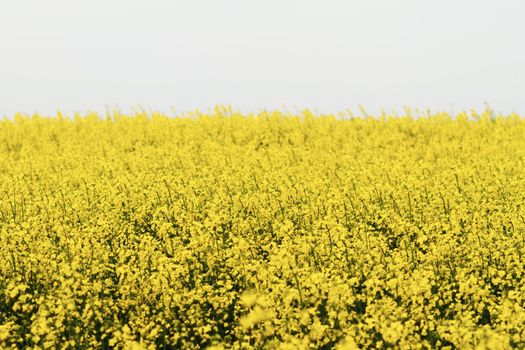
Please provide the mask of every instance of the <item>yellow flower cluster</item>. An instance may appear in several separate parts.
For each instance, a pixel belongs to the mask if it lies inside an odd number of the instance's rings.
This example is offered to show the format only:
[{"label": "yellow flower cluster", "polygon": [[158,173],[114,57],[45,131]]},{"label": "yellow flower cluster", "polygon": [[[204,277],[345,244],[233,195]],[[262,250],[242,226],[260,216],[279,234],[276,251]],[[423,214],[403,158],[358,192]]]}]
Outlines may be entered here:
[{"label": "yellow flower cluster", "polygon": [[55,348],[180,349],[409,349],[508,349],[525,347],[525,121],[517,115],[496,116],[490,111],[452,116],[442,113],[419,117],[383,115],[365,118],[268,111],[245,115],[221,106],[211,113],[196,112],[173,119],[159,113],[121,114],[41,117],[17,115],[0,123],[0,348],[51,349]]}]

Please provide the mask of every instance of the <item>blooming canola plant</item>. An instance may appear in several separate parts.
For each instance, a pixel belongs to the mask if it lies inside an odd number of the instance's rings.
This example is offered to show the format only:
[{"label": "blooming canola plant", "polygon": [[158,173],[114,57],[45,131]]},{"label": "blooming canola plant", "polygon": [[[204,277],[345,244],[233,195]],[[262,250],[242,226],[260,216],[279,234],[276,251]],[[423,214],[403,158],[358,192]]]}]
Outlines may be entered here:
[{"label": "blooming canola plant", "polygon": [[489,111],[451,116],[443,112],[417,118],[406,115],[353,118],[276,111],[242,114],[223,107],[208,113],[194,113],[174,119],[158,113],[96,115],[43,117],[18,115],[0,122],[0,348],[75,348],[292,349],[421,348],[504,349],[525,347],[525,121],[518,115],[496,116]]}]

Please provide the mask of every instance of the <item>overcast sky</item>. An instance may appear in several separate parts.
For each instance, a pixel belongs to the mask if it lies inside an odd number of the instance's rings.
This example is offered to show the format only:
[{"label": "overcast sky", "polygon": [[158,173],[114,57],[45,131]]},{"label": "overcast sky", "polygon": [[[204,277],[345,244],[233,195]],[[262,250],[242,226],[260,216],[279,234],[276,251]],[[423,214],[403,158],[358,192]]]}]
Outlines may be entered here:
[{"label": "overcast sky", "polygon": [[140,106],[148,110],[172,111],[205,110],[217,104],[228,104],[246,111],[256,111],[262,108],[315,108],[322,112],[334,112],[363,105],[369,112],[401,110],[404,105],[456,112],[474,107],[480,109],[486,102],[497,111],[525,113],[525,1],[521,0],[359,0],[98,0],[82,1],[60,0],[0,0],[0,116],[23,112],[54,113],[58,108],[67,113],[118,107],[124,111]]}]

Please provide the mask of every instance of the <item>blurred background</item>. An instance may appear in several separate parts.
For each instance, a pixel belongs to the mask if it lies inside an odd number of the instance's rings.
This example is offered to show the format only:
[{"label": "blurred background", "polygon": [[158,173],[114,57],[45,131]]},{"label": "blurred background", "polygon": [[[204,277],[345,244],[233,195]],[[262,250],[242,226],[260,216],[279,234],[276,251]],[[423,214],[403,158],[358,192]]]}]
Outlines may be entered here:
[{"label": "blurred background", "polygon": [[244,111],[279,108],[294,111],[307,107],[325,113],[351,109],[357,111],[360,104],[372,115],[381,111],[403,113],[403,106],[456,113],[470,108],[483,109],[486,104],[501,113],[525,113],[525,45],[523,23],[525,4],[522,0],[440,0],[372,0],[368,1],[338,0],[315,1],[311,0],[104,0],[79,1],[55,0],[19,0],[0,2],[0,116],[12,116],[15,112],[53,114],[58,109],[66,113],[119,109],[126,112],[135,109],[155,110],[173,114],[198,109],[205,111],[217,104],[228,104]]}]

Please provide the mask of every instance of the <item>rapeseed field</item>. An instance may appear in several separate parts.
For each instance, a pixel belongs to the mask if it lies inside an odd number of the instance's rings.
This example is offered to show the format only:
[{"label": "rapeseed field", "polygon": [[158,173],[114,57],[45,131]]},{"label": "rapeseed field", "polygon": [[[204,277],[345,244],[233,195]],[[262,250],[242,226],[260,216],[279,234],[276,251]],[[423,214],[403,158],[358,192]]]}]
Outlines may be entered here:
[{"label": "rapeseed field", "polygon": [[496,349],[525,348],[525,121],[519,115],[497,116],[489,110],[479,113],[413,115],[347,118],[303,112],[264,111],[245,115],[222,106],[209,113],[194,112],[174,119],[158,113],[122,114],[42,117],[17,115],[0,123],[0,348],[49,349],[115,348],[120,349]]}]

